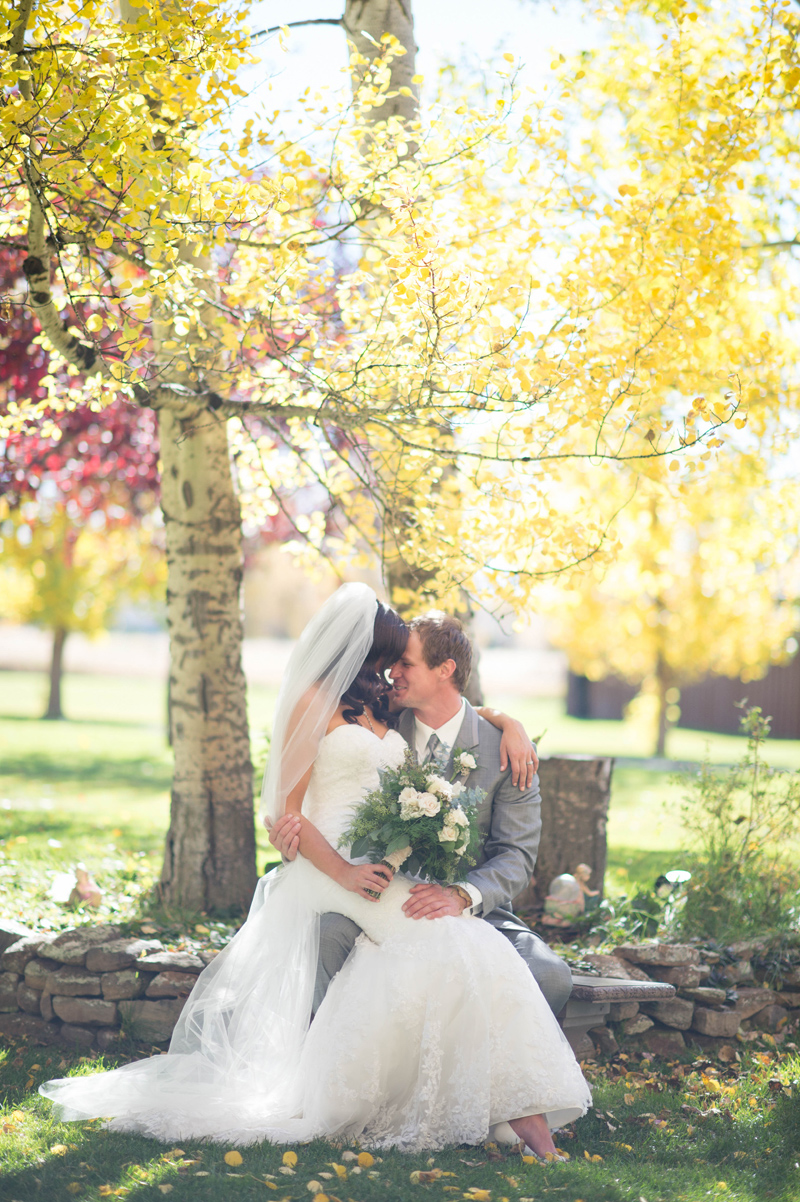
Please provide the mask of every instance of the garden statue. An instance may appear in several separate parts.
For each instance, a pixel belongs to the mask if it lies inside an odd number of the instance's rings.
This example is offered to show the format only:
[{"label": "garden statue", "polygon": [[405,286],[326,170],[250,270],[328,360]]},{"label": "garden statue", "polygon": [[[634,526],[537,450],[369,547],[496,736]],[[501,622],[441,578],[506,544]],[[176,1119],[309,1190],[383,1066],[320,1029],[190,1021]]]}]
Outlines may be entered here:
[{"label": "garden statue", "polygon": [[578,865],[573,874],[563,873],[552,880],[544,904],[545,914],[541,920],[545,925],[567,927],[586,910],[586,899],[599,897],[599,890],[591,890],[588,885],[592,870],[589,865],[583,863]]}]

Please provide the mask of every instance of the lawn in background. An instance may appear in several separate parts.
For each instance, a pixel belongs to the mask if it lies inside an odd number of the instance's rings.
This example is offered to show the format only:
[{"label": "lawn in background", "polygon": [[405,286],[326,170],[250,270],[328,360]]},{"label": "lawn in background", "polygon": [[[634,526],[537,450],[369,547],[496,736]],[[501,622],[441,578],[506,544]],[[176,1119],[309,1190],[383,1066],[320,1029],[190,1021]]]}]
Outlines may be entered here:
[{"label": "lawn in background", "polygon": [[[123,890],[119,918],[134,912],[141,883],[157,879],[168,816],[172,754],[165,740],[165,687],[153,678],[71,674],[64,679],[64,708],[69,718],[60,722],[42,722],[46,682],[41,673],[0,672],[0,911],[7,915],[40,912],[52,875],[82,860],[108,891]],[[542,754],[580,753],[622,756],[614,771],[609,826],[609,865],[607,888],[613,893],[652,883],[657,875],[679,864],[681,837],[679,807],[682,790],[668,771],[659,770],[644,760],[631,762],[637,750],[634,727],[625,722],[588,722],[566,717],[560,701],[498,697],[490,700],[523,719],[533,735],[546,731],[541,743]],[[706,752],[714,762],[731,763],[744,752],[743,739],[678,730],[671,732],[673,754],[700,760]],[[267,731],[274,707],[276,691],[255,685],[248,690],[254,759],[263,763]],[[777,766],[800,767],[800,742],[775,740],[769,747],[769,760]],[[258,868],[276,859],[260,824],[257,828]],[[61,911],[55,904],[45,909],[55,923]]]}]

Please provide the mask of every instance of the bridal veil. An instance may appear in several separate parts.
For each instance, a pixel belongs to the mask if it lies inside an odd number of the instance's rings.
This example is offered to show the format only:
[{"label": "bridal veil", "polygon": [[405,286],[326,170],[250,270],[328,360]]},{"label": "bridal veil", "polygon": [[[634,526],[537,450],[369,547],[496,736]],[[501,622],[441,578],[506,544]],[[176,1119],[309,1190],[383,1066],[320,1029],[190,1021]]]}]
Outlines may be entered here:
[{"label": "bridal veil", "polygon": [[[311,1015],[319,941],[319,917],[294,874],[274,870],[259,880],[246,923],[201,975],[180,1016],[167,1053],[108,1072],[47,1082],[40,1091],[55,1103],[59,1118],[69,1120],[112,1115],[110,1127],[170,1139],[205,1136],[245,1143],[262,1137],[266,1125],[274,1138],[294,1139],[302,1135],[298,1066]],[[270,825],[284,812],[286,797],[314,761],[332,715],[371,648],[377,604],[375,592],[363,583],[341,585],[306,627],[292,653],[279,695],[262,795],[261,814]]]}]

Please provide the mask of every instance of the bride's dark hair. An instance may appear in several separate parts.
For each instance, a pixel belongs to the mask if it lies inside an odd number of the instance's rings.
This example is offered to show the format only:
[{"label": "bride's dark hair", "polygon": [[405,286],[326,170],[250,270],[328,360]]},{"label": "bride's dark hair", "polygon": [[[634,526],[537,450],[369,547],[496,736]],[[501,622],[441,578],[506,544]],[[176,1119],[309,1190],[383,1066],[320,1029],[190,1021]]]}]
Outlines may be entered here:
[{"label": "bride's dark hair", "polygon": [[392,685],[385,679],[385,671],[403,655],[408,640],[409,632],[407,625],[393,609],[378,601],[373,631],[373,642],[367,657],[341,699],[344,708],[342,713],[346,723],[355,724],[367,706],[380,721],[388,725],[393,725],[393,719],[387,704]]}]

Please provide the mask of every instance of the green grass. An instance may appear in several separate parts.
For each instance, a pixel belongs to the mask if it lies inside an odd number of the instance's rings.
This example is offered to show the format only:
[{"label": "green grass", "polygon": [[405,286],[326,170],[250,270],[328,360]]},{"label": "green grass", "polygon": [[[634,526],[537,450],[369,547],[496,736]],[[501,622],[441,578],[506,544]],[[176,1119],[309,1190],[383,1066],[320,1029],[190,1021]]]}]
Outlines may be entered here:
[{"label": "green grass", "polygon": [[[42,673],[0,672],[0,907],[7,916],[37,918],[57,927],[75,919],[46,897],[54,873],[83,861],[108,894],[103,916],[119,920],[135,917],[142,894],[158,876],[163,839],[168,823],[172,753],[166,743],[164,688],[155,679],[69,674],[64,681],[64,707],[69,719],[62,722],[41,722],[46,683]],[[565,717],[561,703],[545,699],[491,699],[524,720],[534,734],[547,730],[540,747],[545,754],[579,752],[627,757],[615,767],[608,829],[609,849],[607,888],[613,893],[651,884],[659,873],[680,865],[681,830],[679,808],[681,790],[668,773],[634,761],[639,748],[634,727],[624,722],[587,722]],[[671,731],[671,755],[731,762],[745,749],[742,738]],[[263,759],[263,734],[273,714],[275,691],[255,686],[248,691],[254,759]],[[800,766],[800,742],[776,741],[769,746],[770,761],[784,767]],[[259,868],[276,858],[260,825],[257,830]]]},{"label": "green grass", "polygon": [[[317,1181],[328,1197],[353,1202],[403,1202],[473,1198],[497,1202],[552,1198],[554,1202],[695,1202],[707,1198],[744,1202],[795,1202],[800,1196],[800,1170],[797,1166],[796,1137],[800,1122],[800,1061],[796,1055],[779,1056],[770,1047],[755,1054],[742,1050],[742,1064],[661,1062],[622,1055],[609,1065],[588,1064],[586,1071],[593,1083],[595,1110],[555,1139],[571,1160],[548,1167],[524,1163],[518,1154],[477,1147],[452,1148],[429,1156],[386,1152],[356,1174],[344,1148],[320,1142],[294,1147],[298,1160],[294,1174],[281,1173],[284,1148],[266,1145],[241,1149],[242,1165],[229,1166],[224,1159],[228,1146],[185,1141],[177,1146],[100,1130],[97,1123],[58,1124],[35,1088],[52,1075],[92,1071],[118,1063],[98,1058],[94,1063],[51,1049],[9,1049],[0,1053],[3,1107],[0,1119],[0,1197],[4,1202],[97,1202],[104,1197],[130,1197],[137,1202],[227,1202],[232,1199],[296,1202],[313,1197],[307,1183]],[[426,1185],[410,1181],[415,1170],[449,1173]],[[347,1170],[346,1180],[336,1175],[336,1163]]]}]

